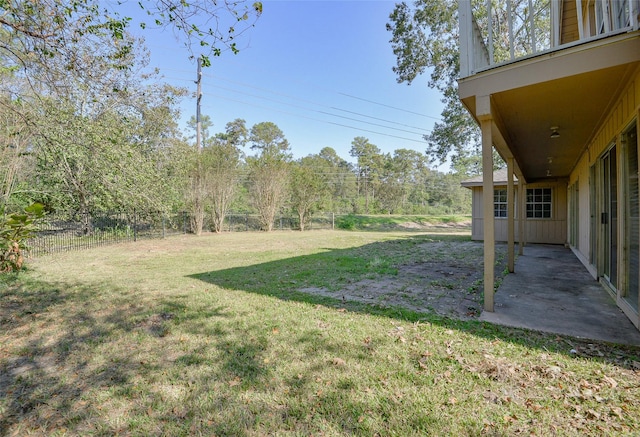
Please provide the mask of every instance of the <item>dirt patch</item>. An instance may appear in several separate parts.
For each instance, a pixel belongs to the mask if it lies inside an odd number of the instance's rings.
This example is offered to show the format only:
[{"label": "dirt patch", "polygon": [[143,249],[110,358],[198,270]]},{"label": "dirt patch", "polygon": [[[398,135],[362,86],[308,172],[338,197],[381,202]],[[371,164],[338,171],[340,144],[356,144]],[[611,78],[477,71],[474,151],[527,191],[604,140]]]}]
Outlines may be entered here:
[{"label": "dirt patch", "polygon": [[452,229],[458,229],[464,231],[469,231],[471,226],[471,221],[450,222],[448,223],[443,222],[435,224],[427,222],[421,222],[409,221],[396,224],[398,228],[404,230],[423,230]]},{"label": "dirt patch", "polygon": [[[452,247],[444,242],[422,244],[419,248],[425,256],[409,263],[399,265],[397,275],[363,279],[346,285],[339,292],[315,287],[301,288],[301,292],[340,299],[346,302],[352,301],[385,307],[398,307],[422,313],[434,313],[444,316],[464,320],[476,318],[481,314],[483,302],[483,263],[481,246],[476,243],[456,243],[455,247],[456,253],[451,253]],[[498,246],[497,251],[496,278],[501,277],[506,265],[504,249]]]}]

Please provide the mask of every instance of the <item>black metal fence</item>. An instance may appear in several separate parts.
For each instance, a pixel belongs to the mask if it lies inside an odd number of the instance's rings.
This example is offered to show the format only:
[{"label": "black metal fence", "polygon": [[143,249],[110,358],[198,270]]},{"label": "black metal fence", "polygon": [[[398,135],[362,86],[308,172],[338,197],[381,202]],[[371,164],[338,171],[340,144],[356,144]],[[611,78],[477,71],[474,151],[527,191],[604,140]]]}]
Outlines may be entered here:
[{"label": "black metal fence", "polygon": [[[36,256],[63,251],[77,250],[143,239],[163,238],[167,236],[192,232],[192,217],[187,212],[167,213],[112,212],[91,214],[84,213],[50,214],[38,226],[36,237],[28,242],[30,256]],[[263,228],[257,215],[245,213],[229,213],[225,218],[223,225],[223,232],[259,231]],[[334,229],[334,214],[329,213],[313,217],[304,229]],[[299,229],[299,220],[291,216],[280,216],[275,219],[273,230],[290,230]],[[211,231],[213,227],[209,217],[205,218],[204,231]]]}]

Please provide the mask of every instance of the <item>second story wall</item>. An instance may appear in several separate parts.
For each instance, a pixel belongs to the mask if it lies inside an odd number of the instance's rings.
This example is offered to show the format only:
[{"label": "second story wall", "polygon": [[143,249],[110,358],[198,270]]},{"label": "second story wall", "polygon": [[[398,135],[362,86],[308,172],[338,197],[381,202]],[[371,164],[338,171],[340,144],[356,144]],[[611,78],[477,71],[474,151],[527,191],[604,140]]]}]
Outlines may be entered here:
[{"label": "second story wall", "polygon": [[625,32],[639,30],[640,0],[518,0],[502,1],[472,0],[459,0],[460,52],[460,77],[464,78],[496,66],[516,61],[520,59],[565,48],[591,40],[605,38]]}]

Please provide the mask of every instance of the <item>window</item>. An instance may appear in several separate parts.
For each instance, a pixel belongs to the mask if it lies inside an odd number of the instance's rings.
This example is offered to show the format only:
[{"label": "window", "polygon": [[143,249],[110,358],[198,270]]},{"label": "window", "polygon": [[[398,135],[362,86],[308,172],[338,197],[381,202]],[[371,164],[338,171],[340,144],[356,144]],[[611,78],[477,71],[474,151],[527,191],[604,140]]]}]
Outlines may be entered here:
[{"label": "window", "polygon": [[551,188],[536,188],[532,189],[527,189],[527,199],[526,197],[527,204],[526,206],[527,218],[551,218],[552,192]]},{"label": "window", "polygon": [[494,189],[494,217],[499,218],[507,218],[507,189]]}]

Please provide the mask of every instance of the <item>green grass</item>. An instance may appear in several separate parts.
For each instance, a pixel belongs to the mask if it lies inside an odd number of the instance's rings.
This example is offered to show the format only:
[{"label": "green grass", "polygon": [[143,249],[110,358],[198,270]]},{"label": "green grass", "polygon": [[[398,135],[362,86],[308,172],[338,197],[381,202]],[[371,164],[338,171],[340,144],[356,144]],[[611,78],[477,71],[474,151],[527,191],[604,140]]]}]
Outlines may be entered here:
[{"label": "green grass", "polygon": [[[319,231],[305,233],[240,233],[139,242],[41,258],[25,274],[0,277],[0,435],[76,435],[388,435],[637,435],[640,430],[640,401],[637,348],[587,342],[471,321],[460,321],[393,308],[375,307],[297,292],[303,287],[322,287],[334,290],[364,278],[392,277],[403,264],[425,254],[418,247],[433,247],[429,261],[448,260],[444,253],[469,237],[434,234]],[[471,253],[460,261],[472,263],[480,255]]]}]

